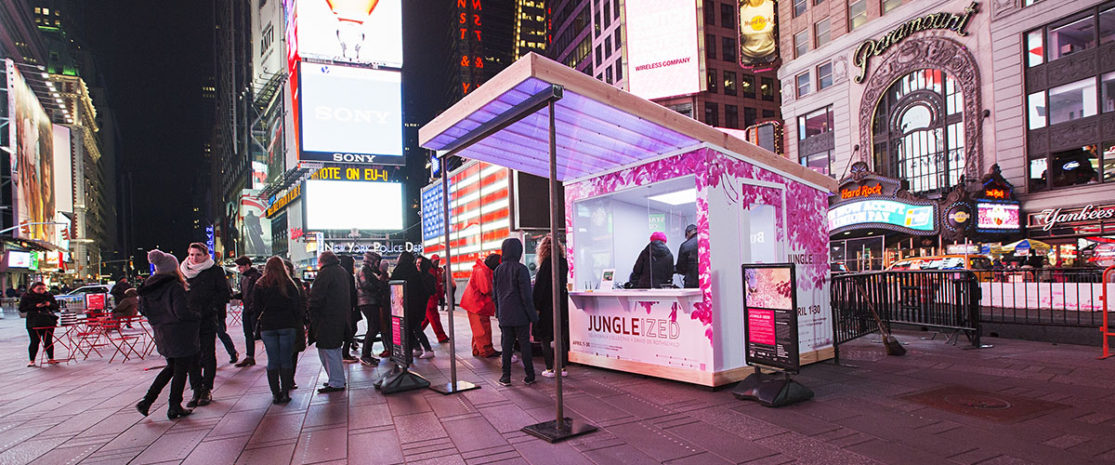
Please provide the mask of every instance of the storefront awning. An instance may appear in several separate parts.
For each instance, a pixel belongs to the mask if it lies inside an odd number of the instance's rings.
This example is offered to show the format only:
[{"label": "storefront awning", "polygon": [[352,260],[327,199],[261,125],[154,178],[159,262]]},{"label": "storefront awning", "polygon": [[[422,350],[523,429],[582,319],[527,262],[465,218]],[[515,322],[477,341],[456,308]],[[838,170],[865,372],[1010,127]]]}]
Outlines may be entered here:
[{"label": "storefront awning", "polygon": [[[828,190],[836,191],[836,180],[664,107],[599,81],[540,55],[530,53],[504,70],[420,129],[419,140],[422,147],[440,151],[457,147],[486,127],[498,126],[500,119],[559,86],[562,96],[555,104],[555,130],[557,154],[557,180],[563,181],[580,179],[641,163],[647,160],[708,144],[739,155],[744,159]],[[456,154],[544,177],[549,177],[549,119],[547,109],[543,107],[467,146]]]}]

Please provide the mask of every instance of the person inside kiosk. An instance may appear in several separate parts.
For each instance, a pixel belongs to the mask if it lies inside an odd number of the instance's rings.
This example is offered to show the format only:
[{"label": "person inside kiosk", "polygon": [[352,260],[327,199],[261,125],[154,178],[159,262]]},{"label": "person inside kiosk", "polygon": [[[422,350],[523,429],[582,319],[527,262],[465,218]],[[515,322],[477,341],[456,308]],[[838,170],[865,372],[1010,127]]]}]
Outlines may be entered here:
[{"label": "person inside kiosk", "polygon": [[605,276],[628,276],[630,280],[628,284],[616,283],[614,287],[628,289],[681,288],[684,284],[683,276],[675,274],[674,256],[668,244],[681,244],[687,239],[686,230],[688,225],[696,223],[697,203],[696,178],[690,175],[579,200],[573,205],[574,281],[576,289],[585,290],[600,289]]}]

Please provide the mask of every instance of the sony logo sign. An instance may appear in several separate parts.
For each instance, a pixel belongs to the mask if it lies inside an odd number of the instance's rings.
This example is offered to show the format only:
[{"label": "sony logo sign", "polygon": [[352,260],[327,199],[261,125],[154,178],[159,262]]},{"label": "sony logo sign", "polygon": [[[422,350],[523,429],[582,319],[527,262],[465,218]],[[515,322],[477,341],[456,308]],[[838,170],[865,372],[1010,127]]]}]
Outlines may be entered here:
[{"label": "sony logo sign", "polygon": [[341,107],[336,108],[325,106],[316,106],[313,113],[315,119],[323,121],[332,121],[350,123],[389,124],[393,112],[357,109]]},{"label": "sony logo sign", "polygon": [[355,154],[347,153],[333,153],[332,158],[334,162],[368,163],[373,163],[376,155]]}]

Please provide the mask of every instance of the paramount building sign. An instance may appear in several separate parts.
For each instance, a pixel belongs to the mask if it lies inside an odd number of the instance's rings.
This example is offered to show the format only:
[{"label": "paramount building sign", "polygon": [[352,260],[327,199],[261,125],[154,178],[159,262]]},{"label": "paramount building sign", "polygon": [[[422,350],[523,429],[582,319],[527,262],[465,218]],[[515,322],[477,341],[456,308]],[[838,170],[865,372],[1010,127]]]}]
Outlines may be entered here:
[{"label": "paramount building sign", "polygon": [[884,54],[892,46],[905,39],[914,33],[937,29],[950,30],[961,36],[967,36],[966,28],[972,15],[978,12],[979,2],[973,2],[961,13],[931,13],[908,21],[891,30],[879,39],[869,39],[860,44],[856,49],[853,55],[853,64],[861,69],[854,81],[861,84],[866,77],[870,58]]}]

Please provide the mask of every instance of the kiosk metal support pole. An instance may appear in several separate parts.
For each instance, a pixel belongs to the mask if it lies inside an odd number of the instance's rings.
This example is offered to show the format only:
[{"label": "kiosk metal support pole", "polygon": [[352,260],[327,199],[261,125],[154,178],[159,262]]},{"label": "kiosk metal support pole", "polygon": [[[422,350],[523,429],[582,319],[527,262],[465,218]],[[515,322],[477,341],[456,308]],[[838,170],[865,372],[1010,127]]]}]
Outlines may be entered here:
[{"label": "kiosk metal support pole", "polygon": [[443,154],[439,159],[441,171],[442,198],[444,234],[444,246],[445,264],[443,270],[448,316],[450,355],[450,382],[446,384],[431,385],[431,389],[445,395],[476,389],[481,387],[473,383],[457,380],[456,342],[454,328],[454,299],[452,269],[451,270],[452,256],[450,242],[449,204],[448,200],[449,192],[447,161],[447,154]]},{"label": "kiosk metal support pole", "polygon": [[[562,359],[565,354],[562,329],[561,298],[563,289],[559,288],[560,259],[565,252],[556,247],[557,239],[559,207],[557,182],[558,184],[555,124],[555,104],[553,99],[548,102],[549,134],[549,175],[551,257],[551,276],[553,324],[554,362],[556,398],[556,421],[535,424],[522,428],[524,432],[553,443],[595,431],[597,427],[564,416],[563,401]],[[536,279],[544,279],[541,275]]]}]

